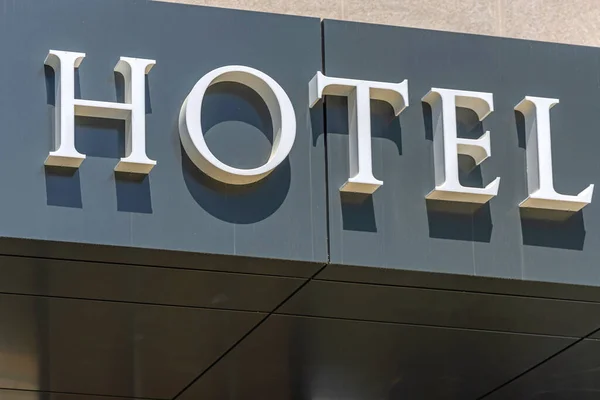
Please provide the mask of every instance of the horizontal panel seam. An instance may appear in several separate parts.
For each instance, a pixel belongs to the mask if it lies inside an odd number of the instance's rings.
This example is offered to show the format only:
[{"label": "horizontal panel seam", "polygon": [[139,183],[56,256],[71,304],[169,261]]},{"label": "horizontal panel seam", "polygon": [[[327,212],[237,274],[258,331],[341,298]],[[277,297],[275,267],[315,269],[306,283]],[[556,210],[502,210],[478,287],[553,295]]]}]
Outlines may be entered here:
[{"label": "horizontal panel seam", "polygon": [[[240,272],[227,270],[207,269],[184,267],[180,267],[153,265],[140,264],[121,262],[97,261],[77,259],[59,258],[24,255],[6,254],[0,253],[0,263],[2,258],[12,258],[38,260],[51,261],[60,261],[72,263],[97,264],[102,265],[108,265],[139,268],[174,270],[201,272],[217,274],[241,275],[245,276],[282,278],[306,281],[307,276],[293,275],[284,275],[266,274],[247,272]],[[313,264],[317,267],[323,264],[309,261],[286,260],[284,259],[278,260],[270,259],[256,258],[252,260],[260,262],[261,260],[280,261],[283,263],[300,263]],[[238,257],[240,256],[209,254],[205,254],[207,256],[230,257]],[[196,255],[205,255],[202,253],[192,253]]]},{"label": "horizontal panel seam", "polygon": [[122,400],[167,400],[162,398],[136,397],[126,397],[110,395],[98,394],[83,393],[75,392],[51,391],[45,390],[32,390],[24,389],[6,388],[0,386],[0,390],[5,391],[24,393],[47,394],[59,395],[63,395],[82,396],[107,399]]},{"label": "horizontal panel seam", "polygon": [[[416,286],[406,285],[395,285],[379,283],[346,281],[342,280],[324,279],[314,279],[313,282],[325,282],[342,284],[368,286],[404,289],[411,289],[431,291],[472,294],[503,297],[510,297],[530,299],[535,299],[586,304],[600,304],[600,300],[581,300],[557,297],[539,296],[497,292],[486,292],[464,289],[439,288],[415,285]],[[528,281],[518,281],[523,282],[542,283],[544,282]],[[600,296],[600,286],[598,289]]]},{"label": "horizontal panel seam", "polygon": [[108,303],[128,305],[135,305],[148,306],[161,307],[202,310],[253,313],[268,314],[269,310],[261,310],[243,309],[231,308],[215,307],[197,306],[160,303],[128,301],[106,299],[75,297],[64,296],[46,295],[24,293],[0,292],[0,296],[29,297],[36,298],[51,299],[66,300],[79,301],[103,303]]},{"label": "horizontal panel seam", "polygon": [[[530,336],[549,337],[578,340],[583,337],[577,336],[524,332],[487,329],[475,328],[470,328],[444,325],[424,324],[410,323],[393,321],[375,320],[367,320],[355,318],[343,317],[321,316],[302,314],[278,312],[273,315],[289,317],[296,317],[312,319],[329,320],[334,320],[352,322],[368,323],[373,324],[391,325],[413,327],[437,328],[444,329],[462,331],[468,331],[492,333],[511,334]],[[598,339],[589,339],[593,341]]]}]

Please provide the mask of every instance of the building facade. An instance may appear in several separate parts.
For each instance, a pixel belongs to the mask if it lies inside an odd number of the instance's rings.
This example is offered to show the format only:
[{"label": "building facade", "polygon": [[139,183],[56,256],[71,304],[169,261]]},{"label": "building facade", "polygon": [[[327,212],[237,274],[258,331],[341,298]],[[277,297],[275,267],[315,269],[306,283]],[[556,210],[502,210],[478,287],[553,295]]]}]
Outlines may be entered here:
[{"label": "building facade", "polygon": [[592,195],[600,178],[600,50],[596,26],[600,21],[600,5],[587,1],[350,1],[187,1],[192,4],[138,0],[6,0],[0,3],[0,140],[0,400],[211,400],[596,399],[600,390],[600,202]]}]

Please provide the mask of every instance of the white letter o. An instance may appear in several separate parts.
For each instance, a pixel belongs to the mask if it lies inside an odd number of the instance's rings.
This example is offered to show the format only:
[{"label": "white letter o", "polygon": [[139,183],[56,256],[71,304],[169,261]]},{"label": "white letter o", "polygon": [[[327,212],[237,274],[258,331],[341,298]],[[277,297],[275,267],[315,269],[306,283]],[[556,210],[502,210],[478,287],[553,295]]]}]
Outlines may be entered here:
[{"label": "white letter o", "polygon": [[[294,143],[296,132],[296,120],[294,110],[289,97],[277,82],[261,71],[246,66],[226,66],[214,70],[208,73],[198,81],[182,105],[179,118],[179,125],[180,137],[184,148],[193,163],[206,174],[214,179],[229,184],[242,185],[256,182],[265,177],[286,159]],[[240,169],[229,166],[216,158],[207,146],[201,124],[201,113],[202,103],[207,89],[212,85],[221,82],[236,82],[247,86],[256,91],[266,104],[271,116],[274,135],[271,155],[266,163],[256,168],[246,169]]]}]

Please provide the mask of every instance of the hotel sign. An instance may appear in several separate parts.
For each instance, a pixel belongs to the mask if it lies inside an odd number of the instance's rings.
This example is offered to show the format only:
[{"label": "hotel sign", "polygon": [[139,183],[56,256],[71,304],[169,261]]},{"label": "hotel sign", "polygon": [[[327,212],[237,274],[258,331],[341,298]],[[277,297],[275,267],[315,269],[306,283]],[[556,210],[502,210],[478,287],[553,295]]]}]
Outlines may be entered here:
[{"label": "hotel sign", "polygon": [[[265,73],[247,66],[230,65],[217,68],[201,77],[184,101],[179,116],[179,132],[182,144],[194,164],[208,176],[223,183],[234,185],[246,185],[260,181],[276,168],[288,157],[296,138],[296,117],[292,103],[287,93],[276,81]],[[145,92],[145,77],[156,63],[155,60],[121,57],[114,69],[125,79],[125,104],[75,99],[74,73],[85,57],[84,53],[50,50],[45,63],[53,68],[57,76],[56,91],[59,95],[56,105],[55,149],[51,151],[45,162],[47,166],[78,168],[86,157],[75,147],[75,116],[120,119],[126,121],[126,154],[115,167],[115,171],[148,174],[157,163],[146,155]],[[490,132],[486,131],[482,136],[475,139],[460,138],[457,134],[456,107],[473,110],[482,122],[494,109],[494,95],[490,93],[442,88],[432,88],[421,100],[431,106],[434,131],[433,145],[435,169],[435,186],[425,198],[443,201],[485,204],[499,193],[500,176],[482,188],[464,186],[459,182],[458,155],[470,156],[477,166],[491,156]],[[207,89],[213,85],[225,82],[247,86],[259,95],[269,110],[275,136],[269,159],[263,165],[249,169],[236,168],[221,161],[211,151],[205,140],[201,121],[202,105]],[[307,86],[309,101],[308,107],[312,107],[326,95],[348,97],[350,175],[340,191],[345,192],[371,194],[384,184],[373,175],[372,169],[370,100],[379,100],[390,104],[398,116],[408,105],[408,79],[398,83],[359,80],[325,76],[319,70]],[[513,108],[524,115],[527,129],[527,177],[529,196],[520,203],[519,207],[576,212],[592,201],[594,185],[590,185],[577,195],[560,194],[554,189],[550,121],[550,109],[559,103],[560,99],[526,96]]]}]

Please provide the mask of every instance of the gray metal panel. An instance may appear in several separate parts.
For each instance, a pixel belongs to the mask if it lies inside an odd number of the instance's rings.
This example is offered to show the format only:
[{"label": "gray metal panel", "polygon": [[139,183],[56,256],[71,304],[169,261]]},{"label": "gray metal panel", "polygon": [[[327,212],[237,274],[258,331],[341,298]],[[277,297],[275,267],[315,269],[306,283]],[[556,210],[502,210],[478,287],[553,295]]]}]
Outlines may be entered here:
[{"label": "gray metal panel", "polygon": [[4,400],[103,400],[132,400],[137,398],[132,398],[99,396],[72,394],[63,394],[32,391],[10,390],[0,389],[0,397]]},{"label": "gray metal panel", "polygon": [[407,399],[474,399],[572,343],[572,339],[552,337],[392,324],[273,315],[177,399],[184,400],[210,399],[215,400],[256,400],[268,394],[269,398],[286,400],[337,399],[359,400],[374,399],[400,400]]},{"label": "gray metal panel", "polygon": [[[353,265],[566,283],[600,285],[600,271],[596,265],[600,255],[600,207],[597,201],[566,222],[537,222],[520,216],[518,204],[527,197],[524,140],[519,135],[514,107],[526,95],[560,98],[560,104],[551,111],[555,188],[566,194],[575,194],[600,178],[600,165],[597,161],[600,136],[596,134],[600,112],[598,83],[600,66],[598,49],[592,48],[334,21],[324,21],[325,73],[329,76],[396,82],[409,79],[410,106],[396,119],[390,106],[372,101],[373,157],[374,175],[385,183],[373,196],[358,204],[341,199],[339,188],[349,176],[346,99],[329,97],[326,101],[330,242],[331,264]],[[493,92],[495,111],[480,125],[474,121],[473,114],[459,108],[459,135],[471,135],[490,129],[492,157],[463,179],[469,185],[486,184],[498,176],[502,178],[498,196],[475,214],[463,214],[440,211],[425,201],[425,196],[434,186],[431,138],[428,134],[429,116],[420,99],[433,87]]]},{"label": "gray metal panel", "polygon": [[389,322],[522,333],[577,337],[583,337],[600,327],[600,303],[568,301],[519,296],[511,296],[468,292],[456,290],[442,290],[333,282],[313,280],[291,298],[276,312],[287,314],[381,322]]},{"label": "gray metal panel", "polygon": [[0,374],[3,388],[124,397],[142,397],[169,400],[201,371],[208,367],[264,317],[262,313],[198,309],[24,296],[0,295],[0,320],[10,322],[0,325]]},{"label": "gray metal panel", "polygon": [[[320,25],[316,19],[140,1],[106,0],[24,0],[6,5],[0,19],[0,45],[4,57],[0,67],[0,113],[2,145],[0,149],[0,183],[4,189],[0,201],[0,236],[204,253],[211,253],[316,262],[326,262],[325,162],[323,137],[314,139],[311,125],[323,120],[318,110],[309,119],[307,83],[321,66]],[[243,191],[215,185],[195,168],[181,149],[176,122],[181,104],[197,80],[212,69],[231,64],[249,65],[270,75],[288,92],[296,112],[298,129],[296,143],[288,159],[263,182]],[[67,175],[44,169],[43,163],[51,147],[54,108],[53,73],[42,65],[49,49],[87,52],[77,80],[82,98],[114,102],[119,96],[113,68],[121,55],[157,59],[157,65],[148,75],[147,154],[159,163],[142,183],[115,176],[113,170],[124,148],[122,124],[92,119],[78,119],[75,145],[89,156],[75,175]],[[269,152],[273,134],[266,108],[257,94],[240,86],[216,85],[207,96],[203,113],[207,142],[224,161],[239,166],[259,165]]]},{"label": "gray metal panel", "polygon": [[491,400],[518,399],[551,400],[593,400],[598,399],[598,393],[600,389],[600,373],[598,367],[598,360],[600,356],[600,341],[587,339],[577,343],[544,363],[505,385],[484,398]]},{"label": "gray metal panel", "polygon": [[477,293],[503,294],[520,296],[589,302],[600,302],[600,292],[597,286],[587,286],[575,284],[556,283],[464,275],[417,271],[342,265],[329,265],[314,277],[320,280],[343,282],[353,282],[392,286],[465,291]]},{"label": "gray metal panel", "polygon": [[216,254],[211,254],[127,247],[50,241],[7,238],[0,238],[0,254],[19,256],[31,256],[41,258],[59,259],[137,265],[182,268],[268,275],[273,275],[295,277],[310,277],[322,267],[324,263],[262,258],[233,255],[229,256]]},{"label": "gray metal panel", "polygon": [[0,293],[9,293],[72,298],[195,307],[201,307],[236,310],[270,312],[298,288],[306,280],[295,278],[190,270],[175,268],[164,268],[58,260],[37,258],[0,256]]}]

